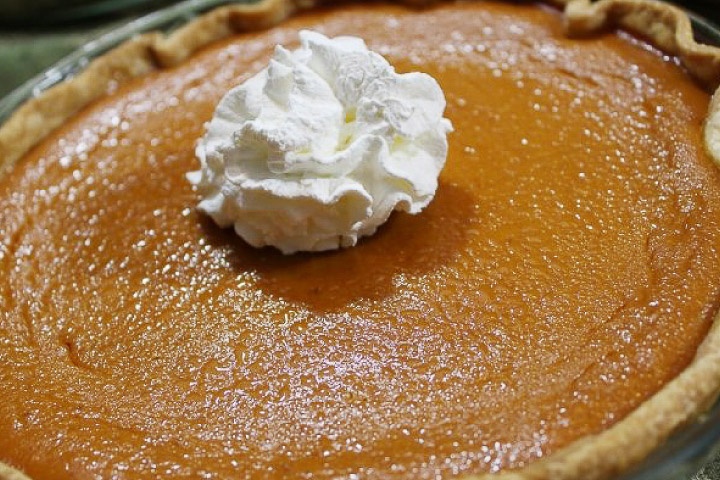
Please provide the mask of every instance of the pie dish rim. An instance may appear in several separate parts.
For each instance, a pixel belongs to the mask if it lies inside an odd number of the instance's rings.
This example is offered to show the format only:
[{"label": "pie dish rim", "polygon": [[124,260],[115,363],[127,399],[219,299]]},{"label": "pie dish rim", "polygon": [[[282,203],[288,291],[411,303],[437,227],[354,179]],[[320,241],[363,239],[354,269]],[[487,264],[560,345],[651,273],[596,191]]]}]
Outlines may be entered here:
[{"label": "pie dish rim", "polygon": [[[90,103],[112,91],[117,84],[183,62],[197,51],[213,42],[244,31],[265,29],[278,24],[295,13],[326,3],[319,0],[262,0],[258,3],[221,6],[193,19],[167,36],[157,32],[145,33],[129,40],[92,61],[80,74],[53,87],[26,102],[0,126],[0,175],[58,127]],[[641,461],[664,442],[675,430],[690,422],[708,409],[720,394],[720,313],[717,314],[691,365],[623,419],[600,433],[583,437],[553,453],[518,470],[461,477],[469,480],[493,478],[503,480],[579,478],[598,479],[624,472]],[[689,17],[682,10],[669,4],[650,0],[601,0],[594,4],[587,0],[550,0],[556,5],[564,8],[563,16],[567,33],[574,36],[591,34],[604,28],[621,27],[641,35],[665,52],[678,57],[690,73],[703,85],[716,89],[709,107],[705,128],[705,145],[713,159],[720,165],[720,48],[695,43]],[[25,475],[0,461],[0,480],[28,480]],[[398,0],[402,3],[417,5],[436,3],[432,0]]]}]

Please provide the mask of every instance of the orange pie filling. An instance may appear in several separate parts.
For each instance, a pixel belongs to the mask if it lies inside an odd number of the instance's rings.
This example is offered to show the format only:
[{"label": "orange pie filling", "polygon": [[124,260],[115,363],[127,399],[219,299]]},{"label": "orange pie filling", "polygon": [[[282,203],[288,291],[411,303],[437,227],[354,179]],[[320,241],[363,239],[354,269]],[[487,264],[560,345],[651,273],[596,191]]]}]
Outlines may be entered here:
[{"label": "orange pie filling", "polygon": [[[558,12],[538,6],[462,3],[416,11],[387,5],[348,6],[301,15],[267,32],[240,35],[203,51],[181,66],[135,80],[88,108],[30,153],[0,183],[0,458],[37,478],[154,478],[165,474],[231,478],[239,473],[257,478],[431,478],[519,468],[619,421],[689,365],[717,310],[720,266],[720,173],[702,147],[701,130],[710,97],[670,58],[625,33],[610,33],[583,40],[565,39]],[[361,36],[400,71],[426,71],[439,81],[449,102],[446,114],[456,127],[435,201],[418,216],[397,213],[379,232],[356,247],[332,253],[283,256],[273,249],[254,250],[194,211],[198,198],[183,175],[197,168],[194,147],[222,94],[265,66],[276,43],[296,47],[299,28]]]}]

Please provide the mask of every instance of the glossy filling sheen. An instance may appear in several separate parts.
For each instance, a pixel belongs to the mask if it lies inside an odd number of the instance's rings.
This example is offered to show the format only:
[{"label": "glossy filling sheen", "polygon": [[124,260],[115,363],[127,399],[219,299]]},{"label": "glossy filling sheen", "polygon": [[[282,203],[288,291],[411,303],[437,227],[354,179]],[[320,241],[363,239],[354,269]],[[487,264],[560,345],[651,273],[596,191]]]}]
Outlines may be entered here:
[{"label": "glossy filling sheen", "polygon": [[[709,99],[671,59],[626,34],[608,34],[585,40],[564,39],[558,12],[535,6],[468,3],[415,11],[384,5],[349,6],[299,16],[268,32],[239,36],[206,50],[179,67],[137,80],[89,108],[27,156],[0,184],[0,458],[37,478],[153,478],[167,474],[217,478],[433,478],[518,468],[616,423],[689,365],[716,312],[720,271],[720,174],[701,146],[701,127]],[[379,232],[356,247],[332,253],[283,256],[272,249],[250,249],[231,232],[218,229],[194,210],[198,199],[183,174],[197,168],[193,147],[223,93],[266,65],[275,43],[296,47],[298,28],[361,36],[401,71],[422,70],[438,79],[449,101],[447,113],[455,126],[436,200],[420,215],[396,214]]]}]

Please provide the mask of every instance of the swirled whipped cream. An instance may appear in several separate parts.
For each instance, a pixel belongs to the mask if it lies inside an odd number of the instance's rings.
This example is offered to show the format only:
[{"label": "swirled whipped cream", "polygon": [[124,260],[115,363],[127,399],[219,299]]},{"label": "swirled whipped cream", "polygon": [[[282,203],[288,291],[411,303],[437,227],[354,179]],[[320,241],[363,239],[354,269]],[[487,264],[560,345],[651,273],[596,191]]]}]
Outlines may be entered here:
[{"label": "swirled whipped cream", "polygon": [[202,168],[187,175],[203,197],[198,207],[222,227],[232,226],[245,241],[256,247],[271,245],[287,254],[299,251],[322,251],[355,245],[360,237],[373,234],[395,209],[417,214],[433,199],[447,154],[447,133],[453,130],[450,121],[442,117],[446,102],[438,83],[429,75],[421,73],[398,74],[382,56],[369,50],[362,39],[348,36],[330,39],[314,31],[300,31],[301,48],[292,52],[278,45],[268,67],[227,93],[219,104],[203,138],[195,149]]}]

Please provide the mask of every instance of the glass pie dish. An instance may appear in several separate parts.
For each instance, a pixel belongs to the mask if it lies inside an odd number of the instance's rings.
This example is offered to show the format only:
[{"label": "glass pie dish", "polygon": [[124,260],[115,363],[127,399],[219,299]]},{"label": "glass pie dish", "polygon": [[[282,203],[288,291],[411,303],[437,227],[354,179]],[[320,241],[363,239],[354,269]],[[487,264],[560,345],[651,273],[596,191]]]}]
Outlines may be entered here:
[{"label": "glass pie dish", "polygon": [[[91,60],[99,56],[126,39],[140,33],[155,30],[171,30],[196,15],[212,8],[229,2],[222,0],[190,0],[169,8],[158,11],[115,30],[89,43],[79,50],[20,87],[0,102],[0,122],[4,121],[16,108],[29,98],[74,75],[86,67]],[[713,452],[720,439],[720,404],[716,404],[697,421],[678,432],[660,448],[631,472],[624,475],[623,479],[675,479],[692,474]],[[705,21],[695,17],[693,21],[699,40],[720,45],[720,32]]]},{"label": "glass pie dish", "polygon": [[66,22],[78,20],[83,20],[94,17],[111,14],[130,9],[157,7],[168,4],[171,0],[37,0],[32,1],[14,0],[5,0],[0,7],[0,24],[7,26],[31,26],[60,24]]}]

